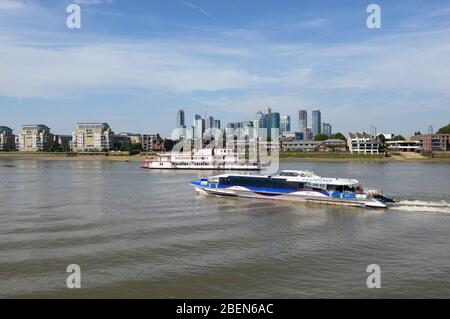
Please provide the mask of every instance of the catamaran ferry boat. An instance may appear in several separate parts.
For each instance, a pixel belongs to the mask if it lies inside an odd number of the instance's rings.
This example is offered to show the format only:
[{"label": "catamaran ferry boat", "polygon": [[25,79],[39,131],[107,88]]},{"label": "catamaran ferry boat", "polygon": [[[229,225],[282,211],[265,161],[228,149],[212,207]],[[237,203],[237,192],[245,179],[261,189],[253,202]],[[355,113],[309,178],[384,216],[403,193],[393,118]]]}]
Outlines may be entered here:
[{"label": "catamaran ferry boat", "polygon": [[360,182],[355,179],[331,178],[321,177],[310,171],[285,170],[277,175],[225,174],[195,180],[191,182],[198,193],[225,196],[294,201],[333,205],[339,205],[361,207],[386,208],[388,202],[394,202],[394,200],[383,195],[381,190],[365,190]]},{"label": "catamaran ferry boat", "polygon": [[143,162],[142,167],[148,169],[184,169],[207,170],[229,170],[252,171],[259,171],[263,166],[261,162],[257,161],[246,160],[243,156],[229,149],[218,149],[212,148],[210,149],[204,149],[194,152],[178,152],[158,153],[156,159],[147,159]]}]

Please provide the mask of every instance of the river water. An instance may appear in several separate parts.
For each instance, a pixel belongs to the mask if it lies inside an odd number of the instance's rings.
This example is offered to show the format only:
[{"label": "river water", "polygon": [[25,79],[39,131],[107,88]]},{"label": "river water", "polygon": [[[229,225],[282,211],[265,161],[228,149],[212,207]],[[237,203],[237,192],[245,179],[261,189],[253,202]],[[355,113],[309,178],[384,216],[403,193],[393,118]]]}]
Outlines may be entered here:
[{"label": "river water", "polygon": [[[212,174],[211,172],[147,171],[139,168],[139,163],[123,163],[100,161],[38,161],[2,160],[0,166],[0,297],[87,298],[105,297],[136,298],[337,298],[341,297],[368,298],[428,297],[450,298],[450,164],[396,163],[323,163],[291,162],[282,164],[282,168],[313,169],[321,176],[358,178],[366,186],[379,187],[399,201],[387,211],[258,200],[198,196],[189,184],[192,179]],[[81,267],[81,289],[68,289],[66,268],[71,263]],[[368,289],[366,267],[375,263],[381,268],[381,289]]]}]

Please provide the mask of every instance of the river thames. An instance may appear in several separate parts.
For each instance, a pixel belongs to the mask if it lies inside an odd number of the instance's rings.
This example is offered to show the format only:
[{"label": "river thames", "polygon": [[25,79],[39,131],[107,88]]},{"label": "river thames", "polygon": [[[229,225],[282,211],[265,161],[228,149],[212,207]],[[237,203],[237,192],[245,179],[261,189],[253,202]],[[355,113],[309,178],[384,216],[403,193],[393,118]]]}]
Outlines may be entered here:
[{"label": "river thames", "polygon": [[[173,171],[150,171],[140,169],[139,164],[102,161],[56,161],[2,160],[0,166],[0,297],[85,298],[334,298],[344,297],[365,298],[450,298],[450,165],[435,163],[335,163],[289,162],[281,164],[282,168],[297,169],[311,169],[321,176],[358,178],[365,186],[381,188],[398,200],[390,209],[377,210],[258,200],[199,196],[188,183],[195,178],[211,175],[213,172]],[[81,289],[67,289],[66,266],[77,263],[81,268]],[[366,267],[375,263],[381,267],[381,289],[368,289]]]}]

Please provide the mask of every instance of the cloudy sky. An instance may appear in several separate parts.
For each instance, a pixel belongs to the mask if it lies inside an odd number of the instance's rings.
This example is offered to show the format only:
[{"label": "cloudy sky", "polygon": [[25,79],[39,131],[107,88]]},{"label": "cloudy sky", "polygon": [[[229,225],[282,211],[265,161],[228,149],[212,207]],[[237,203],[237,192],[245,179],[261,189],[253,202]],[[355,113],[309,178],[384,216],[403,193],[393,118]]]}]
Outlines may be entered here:
[{"label": "cloudy sky", "polygon": [[[177,108],[185,108],[189,125],[195,113],[213,115],[224,122],[250,120],[255,112],[268,106],[292,117],[294,128],[298,125],[298,109],[321,109],[323,120],[332,124],[334,131],[369,129],[372,124],[380,131],[410,135],[416,130],[426,131],[430,124],[436,129],[450,122],[450,1],[373,1],[381,7],[382,29],[368,29],[366,25],[368,1],[196,0],[41,0],[0,0],[0,124],[17,130],[22,123],[46,123],[56,133],[69,134],[77,122],[106,121],[117,132],[159,132],[166,135],[173,129]],[[66,8],[71,2],[81,5],[81,29],[68,29]]]}]

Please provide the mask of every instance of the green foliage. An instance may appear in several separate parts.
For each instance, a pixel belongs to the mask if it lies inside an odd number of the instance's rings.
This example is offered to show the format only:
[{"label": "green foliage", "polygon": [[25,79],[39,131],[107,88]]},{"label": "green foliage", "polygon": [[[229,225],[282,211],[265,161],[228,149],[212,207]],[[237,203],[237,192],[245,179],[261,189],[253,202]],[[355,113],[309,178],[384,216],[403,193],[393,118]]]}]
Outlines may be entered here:
[{"label": "green foliage", "polygon": [[114,141],[113,144],[113,150],[116,151],[128,151],[130,148],[128,144],[123,143],[116,141]]},{"label": "green foliage", "polygon": [[324,141],[328,139],[328,136],[324,134],[318,134],[314,137],[314,141]]},{"label": "green foliage", "polygon": [[443,127],[438,130],[437,134],[450,134],[450,122],[449,124]]},{"label": "green foliage", "polygon": [[392,140],[395,141],[403,141],[406,139],[401,135],[397,135],[393,137]]},{"label": "green foliage", "polygon": [[346,138],[342,133],[338,132],[334,134],[332,134],[330,138],[333,139],[339,139],[345,141],[346,141]]},{"label": "green foliage", "polygon": [[331,160],[336,159],[362,159],[367,160],[378,159],[382,159],[387,156],[384,154],[352,154],[348,152],[313,152],[291,151],[279,152],[280,159],[327,159]]},{"label": "green foliage", "polygon": [[141,150],[142,148],[142,144],[140,143],[132,143],[131,145],[131,149],[134,150]]},{"label": "green foliage", "polygon": [[423,134],[419,131],[417,131],[413,134],[416,135],[414,136],[421,135]]},{"label": "green foliage", "polygon": [[385,146],[386,142],[385,136],[383,134],[379,134],[377,138],[379,142],[382,146]]}]

